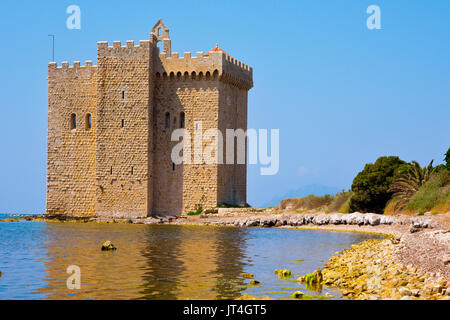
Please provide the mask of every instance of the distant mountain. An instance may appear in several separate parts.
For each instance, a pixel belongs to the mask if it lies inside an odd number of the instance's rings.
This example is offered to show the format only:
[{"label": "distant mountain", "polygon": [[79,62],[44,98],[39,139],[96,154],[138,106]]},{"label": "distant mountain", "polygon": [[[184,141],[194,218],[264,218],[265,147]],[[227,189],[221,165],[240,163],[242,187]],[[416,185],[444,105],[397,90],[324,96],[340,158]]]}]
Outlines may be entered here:
[{"label": "distant mountain", "polygon": [[312,194],[319,196],[322,196],[327,194],[334,195],[342,190],[342,188],[333,187],[315,184],[310,184],[312,185],[307,185],[299,188],[299,189],[290,190],[285,194],[281,196],[274,198],[261,207],[265,208],[271,206],[275,206],[280,204],[281,200],[290,198],[294,198],[305,197]]}]

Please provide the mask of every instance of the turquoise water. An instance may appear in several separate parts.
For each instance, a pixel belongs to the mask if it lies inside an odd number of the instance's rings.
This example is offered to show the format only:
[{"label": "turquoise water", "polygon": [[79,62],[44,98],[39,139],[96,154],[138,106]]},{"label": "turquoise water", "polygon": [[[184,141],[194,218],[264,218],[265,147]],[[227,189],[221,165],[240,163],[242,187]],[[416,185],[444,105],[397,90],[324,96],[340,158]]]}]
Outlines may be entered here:
[{"label": "turquoise water", "polygon": [[[109,224],[83,223],[51,223],[19,220],[21,222],[0,222],[0,270],[3,274],[0,278],[0,299],[233,299],[245,294],[257,296],[268,296],[278,299],[288,299],[293,291],[300,290],[310,295],[324,296],[327,291],[336,298],[340,298],[338,291],[331,288],[307,288],[294,280],[298,277],[323,266],[334,252],[375,236],[355,233],[266,228],[248,228],[197,226]],[[81,289],[67,289],[67,268],[71,265],[79,266],[81,273]],[[292,279],[279,279],[274,273],[274,269],[289,269],[294,274]],[[113,252],[101,252],[101,243],[110,239],[119,250]],[[249,280],[240,275],[250,271],[261,284],[256,286],[249,285]]]}]

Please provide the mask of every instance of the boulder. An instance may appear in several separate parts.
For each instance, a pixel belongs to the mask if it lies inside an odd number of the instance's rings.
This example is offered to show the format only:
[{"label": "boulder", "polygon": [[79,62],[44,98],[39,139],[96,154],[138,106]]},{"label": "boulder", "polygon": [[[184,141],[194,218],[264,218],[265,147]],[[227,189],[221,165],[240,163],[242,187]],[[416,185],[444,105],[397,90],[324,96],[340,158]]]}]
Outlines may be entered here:
[{"label": "boulder", "polygon": [[412,289],[411,292],[412,296],[418,297],[419,295],[420,297],[420,290],[418,289]]},{"label": "boulder", "polygon": [[355,224],[360,225],[358,226],[364,225],[365,221],[364,217],[360,216],[357,216],[355,220]]},{"label": "boulder", "polygon": [[260,281],[256,280],[251,280],[250,283],[252,285],[256,285],[260,284]]},{"label": "boulder", "polygon": [[297,292],[294,292],[291,296],[296,299],[302,298],[304,295],[304,293],[300,291],[295,291]]},{"label": "boulder", "polygon": [[242,277],[250,279],[254,277],[254,274],[250,273],[245,273],[240,275],[242,276]]},{"label": "boulder", "polygon": [[117,250],[117,248],[113,245],[111,241],[107,240],[109,241],[104,242],[101,248],[102,251],[104,251]]},{"label": "boulder", "polygon": [[323,225],[328,224],[330,219],[329,216],[325,215],[319,215],[314,217],[312,222],[317,225]]},{"label": "boulder", "polygon": [[353,213],[345,215],[344,215],[343,219],[345,219],[346,224],[352,225],[350,224],[356,224],[356,222],[357,214]]},{"label": "boulder", "polygon": [[218,208],[211,208],[209,209],[205,209],[203,212],[203,214],[217,214],[218,212]]},{"label": "boulder", "polygon": [[411,226],[410,229],[410,233],[415,233],[420,231],[421,230],[413,226]]},{"label": "boulder", "polygon": [[292,274],[290,270],[286,269],[276,269],[274,273],[278,275],[280,277],[290,277]]},{"label": "boulder", "polygon": [[381,217],[380,215],[380,224],[385,224],[390,225],[394,222],[394,218],[392,217],[382,215]]},{"label": "boulder", "polygon": [[342,217],[336,214],[335,214],[331,216],[330,215],[329,222],[330,224],[334,224],[335,225],[341,224],[345,221],[346,222],[345,220],[341,218]]},{"label": "boulder", "polygon": [[373,214],[369,214],[365,217],[367,217],[367,221],[369,225],[374,226],[376,226],[380,224],[381,220],[382,219],[378,216],[380,215]]},{"label": "boulder", "polygon": [[398,289],[399,293],[403,296],[411,296],[412,294],[411,290],[405,287],[402,287]]},{"label": "boulder", "polygon": [[430,224],[431,221],[427,219],[415,219],[411,221],[412,226],[416,228],[427,228],[431,225]]},{"label": "boulder", "polygon": [[447,254],[443,256],[442,261],[444,265],[449,265],[450,263],[450,254]]}]

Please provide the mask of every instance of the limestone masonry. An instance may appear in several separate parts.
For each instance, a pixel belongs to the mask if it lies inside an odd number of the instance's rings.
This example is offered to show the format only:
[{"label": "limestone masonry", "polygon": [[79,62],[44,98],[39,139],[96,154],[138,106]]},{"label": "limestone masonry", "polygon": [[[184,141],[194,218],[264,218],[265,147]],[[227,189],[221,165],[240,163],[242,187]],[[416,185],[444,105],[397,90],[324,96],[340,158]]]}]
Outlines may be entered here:
[{"label": "limestone masonry", "polygon": [[[246,205],[246,164],[174,164],[171,159],[172,148],[180,142],[170,140],[173,129],[184,128],[193,134],[195,122],[201,121],[201,130],[218,129],[225,135],[225,129],[247,129],[247,95],[253,85],[252,68],[236,60],[217,47],[206,54],[198,51],[194,57],[187,51],[182,58],[175,52],[171,52],[171,42],[168,29],[160,19],[152,30],[149,40],[141,40],[137,46],[131,41],[127,41],[125,47],[117,40],[109,47],[107,42],[98,42],[96,67],[88,60],[84,66],[75,61],[72,67],[65,61],[59,67],[54,61],[48,64],[48,111],[47,198],[46,215],[62,215],[80,217],[92,216],[126,218],[156,215],[175,215],[202,208],[210,208],[221,204]],[[162,42],[163,52],[159,52],[158,42]],[[210,144],[203,142],[203,147]]]}]

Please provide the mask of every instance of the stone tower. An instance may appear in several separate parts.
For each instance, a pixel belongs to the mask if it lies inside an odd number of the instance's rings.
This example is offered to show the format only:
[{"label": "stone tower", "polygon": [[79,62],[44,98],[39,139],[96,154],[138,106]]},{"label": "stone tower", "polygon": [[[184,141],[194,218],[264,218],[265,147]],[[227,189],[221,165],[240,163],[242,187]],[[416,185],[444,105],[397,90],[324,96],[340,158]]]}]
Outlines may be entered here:
[{"label": "stone tower", "polygon": [[[178,142],[171,139],[172,131],[182,128],[192,133],[216,128],[225,135],[226,129],[247,129],[247,92],[253,85],[251,68],[235,59],[217,47],[206,53],[198,52],[193,57],[189,51],[182,57],[171,51],[171,42],[168,29],[160,19],[152,30],[149,40],[141,41],[136,45],[131,41],[127,41],[125,47],[117,40],[110,47],[107,42],[98,42],[97,67],[89,61],[82,67],[78,61],[71,66],[65,61],[60,67],[53,62],[48,65],[48,139],[47,174],[47,215],[126,217],[143,217],[151,215],[172,215],[184,213],[200,207],[209,208],[222,204],[246,205],[246,164],[199,163],[195,162],[176,164],[172,161],[171,155],[173,148]],[[204,149],[209,142],[200,142]],[[161,53],[158,44],[162,44]]]}]

